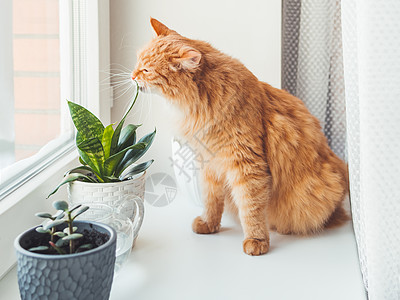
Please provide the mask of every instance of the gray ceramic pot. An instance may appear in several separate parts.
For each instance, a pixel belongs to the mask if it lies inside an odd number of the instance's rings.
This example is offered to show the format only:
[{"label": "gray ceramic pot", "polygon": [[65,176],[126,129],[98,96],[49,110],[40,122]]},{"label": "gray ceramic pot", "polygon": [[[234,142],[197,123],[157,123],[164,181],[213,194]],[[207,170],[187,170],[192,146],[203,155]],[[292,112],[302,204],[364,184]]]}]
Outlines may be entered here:
[{"label": "gray ceramic pot", "polygon": [[[33,253],[25,249],[33,246],[28,243],[34,237],[40,238],[41,234],[36,232],[35,227],[23,233],[17,237],[14,244],[17,253],[18,273],[18,281],[21,298],[23,300],[27,299],[78,300],[87,300],[91,299],[96,300],[109,299],[110,292],[114,273],[116,242],[116,231],[109,226],[95,222],[83,221],[75,221],[74,225],[78,227],[78,232],[82,232],[86,229],[90,231],[93,229],[110,236],[109,240],[104,244],[94,249],[84,252],[74,254],[56,255]],[[64,224],[56,229],[66,228]]]}]

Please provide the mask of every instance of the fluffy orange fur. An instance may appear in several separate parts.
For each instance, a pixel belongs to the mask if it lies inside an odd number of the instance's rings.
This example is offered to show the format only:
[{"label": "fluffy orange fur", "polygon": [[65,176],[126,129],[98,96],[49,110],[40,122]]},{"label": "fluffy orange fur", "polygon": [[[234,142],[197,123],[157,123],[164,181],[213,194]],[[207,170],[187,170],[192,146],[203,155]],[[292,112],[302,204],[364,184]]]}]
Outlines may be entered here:
[{"label": "fluffy orange fur", "polygon": [[310,114],[302,101],[283,90],[278,89],[258,80],[241,62],[219,51],[206,42],[185,38],[156,20],[151,18],[151,24],[157,35],[138,55],[137,66],[132,75],[142,89],[157,89],[183,112],[182,132],[207,162],[203,169],[205,209],[203,215],[194,220],[192,228],[197,233],[205,234],[218,232],[224,207],[231,207],[238,212],[244,233],[243,250],[250,255],[266,254],[269,248],[269,228],[283,234],[296,234],[305,235],[318,232],[328,226],[339,225],[349,218],[341,205],[348,191],[347,168],[344,162],[337,157],[329,147],[318,120]]}]

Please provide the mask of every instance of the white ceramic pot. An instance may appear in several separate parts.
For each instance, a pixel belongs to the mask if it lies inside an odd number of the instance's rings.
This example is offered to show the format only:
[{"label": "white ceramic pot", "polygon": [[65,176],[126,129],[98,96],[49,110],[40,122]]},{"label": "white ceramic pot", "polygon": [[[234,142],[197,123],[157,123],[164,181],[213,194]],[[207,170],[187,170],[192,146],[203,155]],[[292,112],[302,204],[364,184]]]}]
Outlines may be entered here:
[{"label": "white ceramic pot", "polygon": [[133,224],[133,236],[135,241],[143,221],[144,211],[144,206],[143,202],[145,189],[145,172],[140,174],[129,180],[119,182],[107,183],[92,183],[77,181],[72,182],[68,184],[68,198],[70,203],[74,205],[79,204],[100,203],[105,204],[117,210],[132,220]]}]

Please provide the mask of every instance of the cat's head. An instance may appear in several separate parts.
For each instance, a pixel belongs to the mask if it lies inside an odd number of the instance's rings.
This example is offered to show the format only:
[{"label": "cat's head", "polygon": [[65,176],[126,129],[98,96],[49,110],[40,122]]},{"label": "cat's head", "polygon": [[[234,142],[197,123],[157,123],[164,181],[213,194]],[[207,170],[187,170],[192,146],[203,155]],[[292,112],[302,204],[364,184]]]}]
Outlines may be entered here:
[{"label": "cat's head", "polygon": [[157,35],[148,45],[138,52],[137,63],[135,69],[132,73],[132,79],[137,81],[142,91],[153,90],[160,92],[168,98],[173,99],[180,98],[182,94],[192,92],[196,87],[193,78],[200,68],[202,63],[202,54],[200,50],[196,48],[196,41],[185,38],[155,19],[151,18],[151,24]]}]

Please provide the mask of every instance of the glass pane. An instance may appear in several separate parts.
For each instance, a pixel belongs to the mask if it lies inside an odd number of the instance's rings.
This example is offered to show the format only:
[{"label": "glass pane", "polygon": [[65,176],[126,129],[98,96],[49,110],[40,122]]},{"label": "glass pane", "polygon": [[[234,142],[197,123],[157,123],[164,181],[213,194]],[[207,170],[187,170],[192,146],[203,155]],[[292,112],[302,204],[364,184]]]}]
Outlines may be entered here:
[{"label": "glass pane", "polygon": [[3,124],[0,128],[0,196],[4,186],[17,183],[24,180],[20,174],[25,174],[33,170],[33,167],[43,168],[44,157],[49,159],[51,153],[63,146],[72,136],[69,128],[62,126],[62,119],[65,114],[65,102],[63,112],[61,110],[60,83],[60,46],[59,23],[59,0],[1,0],[0,9],[0,17],[4,23],[0,30],[0,119]]},{"label": "glass pane", "polygon": [[14,147],[14,157],[16,161],[26,158],[38,152],[41,147],[60,134],[60,79],[59,70],[60,66],[59,41],[58,0],[13,0],[13,41],[14,85],[14,128],[15,132]]}]

